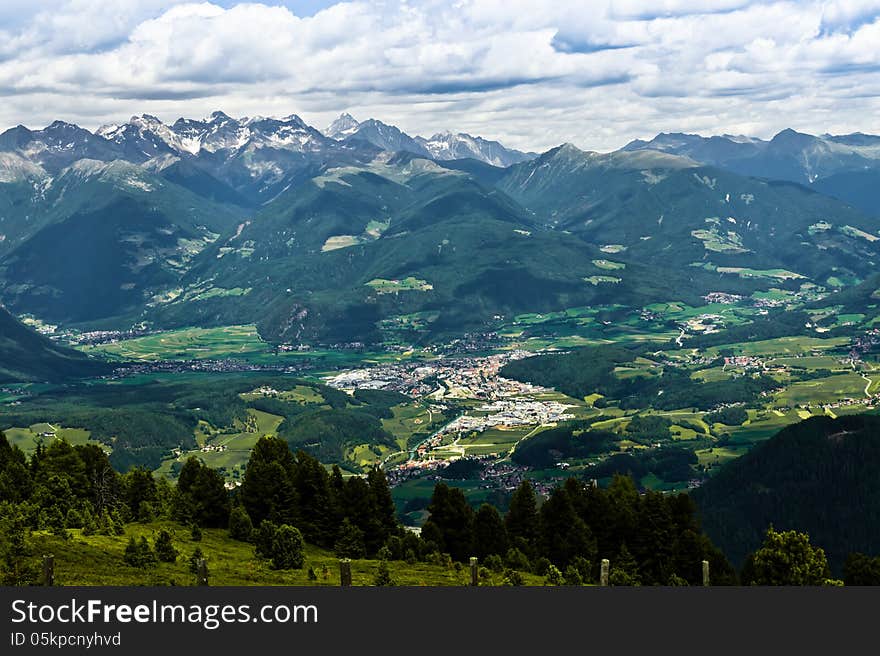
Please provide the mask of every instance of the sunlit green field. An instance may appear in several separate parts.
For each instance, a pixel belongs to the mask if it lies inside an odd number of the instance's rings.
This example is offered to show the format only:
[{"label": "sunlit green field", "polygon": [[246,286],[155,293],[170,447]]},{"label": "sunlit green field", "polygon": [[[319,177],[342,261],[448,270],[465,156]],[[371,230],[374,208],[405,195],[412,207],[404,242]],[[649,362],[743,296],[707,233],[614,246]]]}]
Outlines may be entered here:
[{"label": "sunlit green field", "polygon": [[248,414],[251,419],[246,424],[236,421],[230,432],[222,432],[201,421],[196,430],[196,441],[201,446],[223,450],[204,450],[200,449],[182,452],[179,457],[166,459],[156,471],[158,475],[172,477],[172,466],[175,462],[182,463],[194,455],[212,468],[225,470],[227,477],[234,477],[233,474],[242,472],[250,456],[251,451],[258,440],[265,435],[274,435],[284,418],[254,409],[248,409]]},{"label": "sunlit green field", "polygon": [[865,398],[865,389],[867,382],[858,374],[850,372],[819,379],[792,383],[776,397],[778,403],[785,405],[808,404],[814,403],[831,402],[844,399],[860,399]]},{"label": "sunlit green field", "polygon": [[80,349],[86,352],[114,356],[122,359],[151,361],[166,360],[209,359],[236,357],[246,358],[264,354],[268,349],[268,345],[260,338],[254,325],[241,325],[216,328],[187,328],[159,333],[116,342],[84,347]]},{"label": "sunlit green field", "polygon": [[754,356],[773,355],[794,355],[811,353],[814,349],[820,351],[833,349],[848,345],[849,337],[824,338],[800,336],[794,336],[767,340],[727,344],[707,349],[705,354],[717,356],[721,351],[732,350],[738,355]]},{"label": "sunlit green field", "polygon": [[[31,455],[39,443],[49,446],[56,439],[64,439],[72,445],[78,445],[90,443],[98,444],[107,451],[111,450],[107,446],[90,439],[90,432],[82,429],[62,427],[43,423],[32,425],[28,427],[16,427],[6,428],[3,432],[11,444],[21,449],[27,455]],[[45,437],[40,434],[51,433],[56,437]]]}]

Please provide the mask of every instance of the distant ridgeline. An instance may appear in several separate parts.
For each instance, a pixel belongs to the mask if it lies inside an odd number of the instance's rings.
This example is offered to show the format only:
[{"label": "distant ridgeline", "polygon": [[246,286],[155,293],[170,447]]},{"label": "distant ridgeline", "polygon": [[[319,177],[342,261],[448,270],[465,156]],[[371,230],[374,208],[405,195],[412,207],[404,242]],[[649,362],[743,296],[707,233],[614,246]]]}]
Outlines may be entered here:
[{"label": "distant ridgeline", "polygon": [[[11,310],[65,326],[128,329],[137,321],[158,329],[256,324],[261,337],[272,343],[386,343],[391,336],[410,343],[441,342],[488,329],[519,315],[614,304],[637,308],[672,299],[697,308],[706,294],[823,293],[855,285],[873,275],[880,247],[875,218],[880,175],[879,138],[866,135],[812,137],[785,130],[770,142],[668,134],[609,153],[586,152],[566,143],[541,154],[518,152],[473,136],[444,134],[421,140],[375,120],[343,119],[344,128],[321,132],[298,118],[234,118],[216,111],[204,120],[181,119],[168,126],[148,115],[92,132],[59,120],[38,131],[19,126],[0,135],[3,181],[0,185],[0,298]],[[63,250],[77,255],[63,260],[47,255]]]},{"label": "distant ridgeline", "polygon": [[754,447],[750,452],[725,466],[691,495],[699,508],[704,529],[738,567],[745,562],[746,555],[760,545],[765,530],[769,524],[780,530],[794,529],[808,533],[812,543],[824,549],[833,571],[840,573],[849,554],[856,552],[880,555],[880,441],[880,415],[857,415],[838,418],[816,417],[783,429],[774,437]]}]

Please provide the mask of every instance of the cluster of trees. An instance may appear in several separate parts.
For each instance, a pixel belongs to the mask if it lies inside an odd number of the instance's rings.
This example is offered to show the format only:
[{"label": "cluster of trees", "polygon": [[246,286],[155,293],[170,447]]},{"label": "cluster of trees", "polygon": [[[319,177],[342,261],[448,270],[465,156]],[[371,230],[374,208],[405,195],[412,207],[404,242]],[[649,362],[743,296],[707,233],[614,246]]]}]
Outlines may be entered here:
[{"label": "cluster of trees", "polygon": [[114,470],[106,453],[98,445],[90,444],[73,446],[60,439],[46,447],[39,445],[29,459],[18,447],[10,445],[4,434],[0,433],[0,496],[6,513],[14,513],[22,517],[26,525],[32,528],[50,530],[61,535],[69,528],[82,528],[85,532],[119,533],[126,522],[139,520],[150,521],[170,508],[177,493],[166,481],[154,479],[151,472],[143,468],[135,468],[122,475]]},{"label": "cluster of trees", "polygon": [[[308,543],[332,549],[343,539],[354,551],[369,556],[375,555],[391,536],[400,531],[395,508],[384,472],[378,468],[371,469],[365,477],[354,476],[345,480],[337,466],[329,474],[317,459],[301,450],[294,456],[285,440],[275,437],[263,437],[256,444],[251,455],[238,496],[247,519],[237,512],[236,522],[240,526],[248,521],[259,531],[264,520],[278,526],[285,525],[297,528]],[[239,536],[244,530],[238,529]]]},{"label": "cluster of trees", "polygon": [[395,445],[394,437],[383,428],[379,415],[383,410],[382,405],[377,409],[371,405],[363,409],[318,409],[287,417],[278,430],[278,434],[297,449],[302,449],[325,462],[344,462],[346,458],[346,448],[354,445],[366,443],[391,446]]},{"label": "cluster of trees", "polygon": [[511,457],[517,464],[539,468],[551,466],[556,462],[570,458],[586,458],[612,450],[615,443],[619,441],[620,437],[608,431],[590,430],[590,426],[593,420],[582,420],[561,423],[556,427],[541,432],[533,437],[518,444]]},{"label": "cluster of trees", "polygon": [[704,417],[704,421],[710,424],[716,423],[720,423],[731,426],[737,426],[742,424],[748,420],[748,414],[746,410],[743,406],[729,406],[707,414]]},{"label": "cluster of trees", "polygon": [[461,490],[438,482],[428,509],[430,515],[420,535],[430,548],[449,553],[454,560],[464,560],[473,554],[491,564],[501,561],[511,569],[547,573],[551,564],[567,580],[597,580],[600,558],[610,558],[615,581],[619,584],[666,585],[672,582],[698,584],[702,581],[701,561],[710,560],[714,584],[735,583],[736,574],[723,555],[699,529],[693,505],[687,495],[639,494],[631,478],[618,475],[605,490],[571,478],[552,492],[547,500],[540,505],[532,484],[525,480],[513,494],[508,513],[503,518],[494,506],[484,504],[474,513]]},{"label": "cluster of trees", "polygon": [[[116,473],[103,450],[94,445],[72,446],[63,440],[37,449],[29,459],[0,433],[0,577],[5,585],[19,585],[37,581],[38,572],[28,546],[28,532],[39,528],[66,538],[69,529],[123,535],[126,522],[172,519],[191,529],[192,541],[200,541],[203,528],[227,528],[232,538],[254,544],[254,553],[277,569],[304,568],[306,542],[332,550],[342,558],[379,558],[383,563],[375,584],[394,584],[386,561],[465,561],[476,555],[488,569],[505,573],[505,581],[513,585],[523,582],[520,572],[529,571],[545,577],[546,583],[574,585],[597,580],[601,558],[610,558],[612,585],[693,585],[702,583],[702,560],[709,560],[712,584],[783,585],[838,585],[823,549],[811,545],[808,534],[770,529],[745,561],[740,577],[699,525],[695,505],[688,494],[639,493],[631,477],[616,474],[607,488],[598,488],[571,477],[542,500],[528,480],[515,489],[505,515],[488,503],[474,510],[461,490],[438,481],[427,509],[430,514],[419,537],[399,525],[386,477],[379,468],[345,479],[337,466],[330,472],[316,459],[303,451],[293,454],[285,440],[267,436],[256,443],[240,490],[228,492],[220,475],[193,457],[184,464],[176,487],[145,469]],[[144,568],[160,562],[175,562],[180,555],[168,530],[161,530],[151,545],[147,538],[130,538],[123,557],[128,565]],[[841,424],[812,423],[809,433],[827,444],[830,429],[849,429],[847,433],[833,433],[864,459],[880,418],[849,418]],[[843,582],[852,585],[880,584],[880,557],[850,554],[843,569]],[[198,548],[189,559],[192,570],[202,556]]]},{"label": "cluster of trees", "polygon": [[688,481],[695,476],[692,466],[698,464],[698,458],[692,449],[673,446],[662,446],[658,448],[639,449],[629,453],[615,454],[585,470],[585,475],[597,479],[611,478],[616,475],[626,475],[638,480],[650,474],[669,483]]}]

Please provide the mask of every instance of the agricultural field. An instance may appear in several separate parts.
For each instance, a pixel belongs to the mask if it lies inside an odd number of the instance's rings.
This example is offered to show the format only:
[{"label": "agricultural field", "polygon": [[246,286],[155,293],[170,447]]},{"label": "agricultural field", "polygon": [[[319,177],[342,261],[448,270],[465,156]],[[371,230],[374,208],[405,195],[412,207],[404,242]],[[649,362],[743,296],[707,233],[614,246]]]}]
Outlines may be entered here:
[{"label": "agricultural field", "polygon": [[87,353],[109,356],[122,360],[146,361],[236,358],[246,359],[265,354],[269,351],[268,345],[260,338],[254,325],[242,325],[217,328],[187,328],[93,346],[82,347],[81,350]]},{"label": "agricultural field", "polygon": [[179,468],[189,458],[195,456],[209,466],[219,470],[231,481],[240,480],[252,449],[259,438],[268,435],[275,435],[284,417],[249,408],[247,412],[248,417],[246,421],[235,420],[233,426],[221,430],[201,420],[194,431],[194,435],[198,448],[181,452],[174,457],[163,461],[155,474],[174,479]]},{"label": "agricultural field", "polygon": [[64,440],[73,445],[96,444],[109,451],[109,447],[90,438],[90,432],[83,429],[57,426],[47,423],[40,423],[25,427],[12,427],[2,430],[11,444],[18,447],[27,455],[31,455],[40,443],[47,447],[55,440]]}]

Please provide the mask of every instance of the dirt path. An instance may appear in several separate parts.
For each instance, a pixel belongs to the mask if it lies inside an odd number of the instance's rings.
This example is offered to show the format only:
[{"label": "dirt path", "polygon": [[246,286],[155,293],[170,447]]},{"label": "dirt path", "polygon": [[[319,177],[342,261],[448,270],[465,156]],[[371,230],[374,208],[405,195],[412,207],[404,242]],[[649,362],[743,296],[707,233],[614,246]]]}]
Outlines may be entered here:
[{"label": "dirt path", "polygon": [[873,380],[866,375],[861,373],[861,377],[866,381],[867,381],[865,388],[864,393],[866,397],[870,398],[869,388],[873,384]]}]

